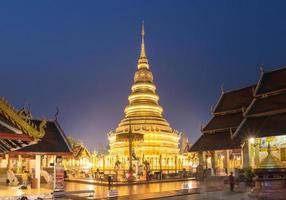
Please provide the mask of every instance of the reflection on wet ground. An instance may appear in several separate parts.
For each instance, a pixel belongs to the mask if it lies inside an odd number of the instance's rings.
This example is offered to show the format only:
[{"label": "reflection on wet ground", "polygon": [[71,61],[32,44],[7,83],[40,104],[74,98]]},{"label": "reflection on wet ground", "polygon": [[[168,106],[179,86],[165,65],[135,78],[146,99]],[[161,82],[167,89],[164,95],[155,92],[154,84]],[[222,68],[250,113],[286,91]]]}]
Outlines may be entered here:
[{"label": "reflection on wet ground", "polygon": [[2,183],[0,185],[0,199],[3,197],[17,197],[25,195],[37,195],[42,197],[46,197],[51,196],[50,194],[52,191],[51,186],[47,185],[44,185],[40,188],[33,189],[30,187],[29,187],[26,189],[21,189],[21,185],[17,186],[7,186],[6,184]]},{"label": "reflection on wet ground", "polygon": [[[117,189],[118,191],[119,196],[138,194],[160,192],[178,190],[182,189],[184,184],[185,187],[187,183],[188,188],[197,188],[199,184],[194,180],[190,180],[192,181],[178,182],[170,182],[156,183],[144,184],[136,185],[120,186],[112,187],[112,189]],[[107,195],[108,191],[108,187],[106,186],[100,186],[80,183],[66,182],[65,185],[65,190],[67,191],[82,190],[95,190],[95,196],[96,198],[100,197],[104,197]]]},{"label": "reflection on wet ground", "polygon": [[[216,200],[229,199],[238,200],[246,196],[246,190],[242,187],[237,189],[236,193],[230,193],[229,190],[228,185],[224,185],[222,180],[218,179],[219,180],[208,180],[200,182],[195,180],[183,181],[169,182],[153,183],[134,185],[115,186],[111,189],[117,189],[119,196],[137,195],[137,197],[143,198],[147,197],[151,195],[158,196],[158,192],[160,196],[167,196],[166,193],[171,194],[175,194],[169,191],[181,190],[186,187],[192,189],[199,188],[200,194],[189,195],[163,198],[173,200],[177,199],[180,200],[190,199],[195,200],[195,199]],[[19,190],[18,187],[13,187],[4,185],[0,185],[0,197],[9,196],[22,195],[24,191],[26,195],[38,195],[43,193],[47,194],[52,192],[52,187],[47,185],[43,185],[42,189],[33,189],[29,188],[25,190]],[[94,198],[102,198],[107,196],[108,192],[108,186],[101,186],[90,184],[71,182],[65,182],[65,190],[67,191],[90,190],[94,190]],[[78,196],[88,196],[88,194],[86,193]]]}]

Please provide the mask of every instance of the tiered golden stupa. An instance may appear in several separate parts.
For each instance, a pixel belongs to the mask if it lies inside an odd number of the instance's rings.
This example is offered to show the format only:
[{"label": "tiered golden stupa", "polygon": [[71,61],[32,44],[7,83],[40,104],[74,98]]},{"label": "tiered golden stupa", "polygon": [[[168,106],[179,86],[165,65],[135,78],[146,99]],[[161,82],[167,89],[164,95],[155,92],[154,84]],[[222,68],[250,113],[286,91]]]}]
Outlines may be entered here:
[{"label": "tiered golden stupa", "polygon": [[182,168],[182,163],[179,157],[179,142],[180,136],[179,132],[171,128],[169,124],[162,114],[163,110],[159,103],[159,97],[156,93],[156,87],[153,81],[153,76],[149,66],[145,51],[144,38],[144,24],[142,24],[142,36],[141,51],[138,63],[138,68],[134,76],[134,83],[131,88],[131,93],[128,98],[129,102],[124,111],[126,116],[121,121],[116,129],[108,134],[109,146],[109,155],[105,163],[105,167],[112,166],[117,160],[124,164],[124,168],[128,170],[129,146],[129,142],[116,139],[118,134],[127,133],[131,130],[132,133],[138,133],[143,134],[144,140],[132,142],[132,150],[135,154],[137,159],[141,164],[145,161],[150,162],[151,169],[156,170],[162,169],[163,170],[173,170]]}]

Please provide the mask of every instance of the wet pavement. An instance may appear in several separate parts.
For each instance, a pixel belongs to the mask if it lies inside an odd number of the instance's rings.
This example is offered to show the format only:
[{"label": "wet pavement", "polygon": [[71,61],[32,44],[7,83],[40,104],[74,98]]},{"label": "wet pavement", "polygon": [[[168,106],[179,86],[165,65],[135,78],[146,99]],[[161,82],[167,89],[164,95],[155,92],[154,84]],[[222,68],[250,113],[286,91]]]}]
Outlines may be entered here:
[{"label": "wet pavement", "polygon": [[[237,187],[235,192],[230,192],[228,186],[223,184],[223,181],[219,179],[209,180],[201,182],[195,180],[171,182],[151,183],[137,185],[133,185],[113,186],[112,189],[118,191],[119,199],[125,200],[130,199],[153,199],[184,200],[224,200],[228,199],[237,200],[244,200],[248,199],[247,194],[249,188],[241,186]],[[109,189],[107,186],[98,185],[82,183],[66,182],[65,185],[65,191],[91,190],[95,192],[92,199],[106,199]],[[32,195],[36,195],[44,193],[47,194],[52,192],[51,186],[44,185],[41,189],[35,189],[19,190],[15,187],[8,187],[0,184],[0,197],[2,197],[9,194],[14,196],[22,195],[24,191],[27,194]],[[77,194],[76,196],[82,197],[86,197],[90,194],[84,193],[86,194]],[[69,199],[68,197],[63,199]]]},{"label": "wet pavement", "polygon": [[221,191],[218,191],[214,192],[207,192],[198,194],[194,194],[179,196],[169,197],[163,198],[165,197],[159,199],[166,200],[249,200],[247,192],[243,192],[239,191],[237,192]]},{"label": "wet pavement", "polygon": [[[168,182],[158,183],[153,183],[136,185],[114,186],[111,188],[118,190],[118,195],[121,196],[140,194],[153,193],[157,193],[169,191],[180,190],[184,187],[189,186],[187,187],[191,189],[194,188],[198,188],[199,185],[197,181],[193,180],[189,181]],[[95,192],[95,198],[99,198],[106,197],[109,190],[107,186],[100,186],[91,184],[87,184],[70,182],[66,182],[65,185],[65,190],[67,191],[82,190],[94,190]]]}]

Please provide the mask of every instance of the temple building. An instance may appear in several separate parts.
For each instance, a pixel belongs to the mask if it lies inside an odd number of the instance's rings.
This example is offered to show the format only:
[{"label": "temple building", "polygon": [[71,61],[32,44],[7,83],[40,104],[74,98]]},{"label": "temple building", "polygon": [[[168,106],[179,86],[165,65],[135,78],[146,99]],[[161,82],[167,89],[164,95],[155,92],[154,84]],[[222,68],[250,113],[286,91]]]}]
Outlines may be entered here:
[{"label": "temple building", "polygon": [[199,164],[205,168],[211,170],[213,175],[222,175],[235,169],[252,168],[256,168],[261,161],[267,156],[268,145],[270,145],[273,155],[281,161],[286,163],[286,126],[285,122],[286,118],[286,68],[279,69],[267,72],[262,71],[260,78],[257,84],[252,86],[228,92],[223,92],[213,112],[213,117],[209,122],[202,130],[202,135],[189,150],[192,152],[197,152],[199,159]]},{"label": "temple building", "polygon": [[71,137],[67,137],[72,150],[72,154],[69,155],[64,157],[63,164],[69,176],[69,178],[85,178],[92,174],[92,167],[93,159],[96,154],[95,153],[91,153],[85,145],[81,142]]},{"label": "temple building", "polygon": [[30,111],[24,108],[18,110],[8,103],[4,98],[0,98],[0,181],[4,181],[8,180],[10,185],[14,186],[21,183],[23,173],[28,172],[29,176],[36,180],[36,187],[40,187],[41,183],[52,183],[53,177],[54,165],[56,156],[66,156],[71,153],[71,149],[66,137],[57,120],[42,120],[33,118],[33,117]]},{"label": "temple building", "polygon": [[[134,165],[143,165],[144,162],[148,162],[152,171],[161,171],[168,170],[172,171],[179,170],[188,165],[187,158],[181,155],[179,147],[180,133],[172,128],[168,122],[163,116],[163,109],[159,103],[159,97],[156,91],[153,74],[150,69],[150,66],[145,52],[144,35],[144,25],[142,25],[142,37],[140,57],[138,61],[137,70],[134,75],[134,82],[131,88],[131,93],[128,98],[128,104],[124,109],[125,116],[120,122],[115,130],[108,133],[109,149],[108,156],[102,157],[97,164],[101,170],[114,170],[115,163],[120,162],[120,169],[128,170],[131,156]],[[132,144],[132,149],[130,146],[130,141]],[[132,150],[132,157],[131,154],[130,149]],[[128,138],[128,133],[130,137]]]},{"label": "temple building", "polygon": [[256,86],[251,86],[243,88],[226,92],[222,91],[221,96],[218,101],[212,112],[213,116],[204,128],[202,128],[202,135],[194,144],[189,151],[194,152],[198,152],[199,158],[199,164],[203,165],[206,169],[211,169],[211,174],[216,175],[224,175],[225,172],[234,170],[234,168],[242,168],[242,160],[241,141],[238,139],[232,139],[231,136],[243,120],[243,111],[248,107],[252,100],[252,93]]},{"label": "temple building", "polygon": [[273,155],[285,164],[286,164],[286,95],[286,67],[268,72],[262,71],[260,79],[254,92],[254,97],[251,104],[244,112],[244,119],[237,130],[233,134],[233,138],[243,138],[245,142],[243,145],[244,155],[244,167],[250,166],[255,168],[267,155],[268,146],[269,144]]}]

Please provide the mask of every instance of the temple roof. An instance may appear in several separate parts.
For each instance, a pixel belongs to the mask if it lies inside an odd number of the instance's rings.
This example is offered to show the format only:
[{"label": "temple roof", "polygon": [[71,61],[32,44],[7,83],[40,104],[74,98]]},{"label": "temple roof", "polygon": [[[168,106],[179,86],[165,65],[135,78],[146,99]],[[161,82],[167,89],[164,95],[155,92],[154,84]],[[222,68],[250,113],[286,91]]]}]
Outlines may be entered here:
[{"label": "temple roof", "polygon": [[286,123],[285,125],[286,119],[286,113],[281,113],[279,114],[271,115],[256,117],[250,117],[244,120],[240,126],[236,131],[234,134],[235,138],[239,138],[260,137],[273,136],[282,135],[286,135]]},{"label": "temple roof", "polygon": [[[6,153],[12,150],[18,149],[28,145],[32,140],[32,138],[26,135],[27,134],[19,133],[17,130],[17,133],[12,129],[7,126],[9,124],[3,123],[2,119],[0,119],[1,123],[0,124],[0,154],[2,153]],[[2,118],[1,114],[0,116],[1,116],[0,118]],[[12,128],[14,128],[13,126]]]},{"label": "temple roof", "polygon": [[91,155],[91,154],[87,148],[82,144],[77,144],[79,145],[75,145],[72,149],[72,153],[74,158],[79,158],[84,155],[85,156],[90,157]]},{"label": "temple roof", "polygon": [[256,95],[260,95],[265,94],[271,92],[280,91],[278,90],[286,89],[286,67],[263,73],[258,85],[258,87],[256,90]]},{"label": "temple roof", "polygon": [[253,92],[255,88],[255,85],[254,85],[246,87],[235,90],[234,90],[227,92],[222,93],[222,94],[218,102],[213,111],[214,114],[218,113],[236,110],[240,109],[245,108],[250,104],[253,98]]},{"label": "temple roof", "polygon": [[200,136],[200,138],[191,146],[190,151],[190,152],[207,151],[219,150],[232,149],[240,149],[241,147],[240,148],[241,143],[239,139],[231,139],[230,132],[226,131],[225,132],[217,133],[206,133]]},{"label": "temple roof", "polygon": [[275,113],[275,112],[277,113],[286,109],[286,93],[282,93],[280,94],[274,95],[258,98],[255,99],[252,106],[250,106],[250,107],[245,114],[246,116],[267,114]]},{"label": "temple roof", "polygon": [[252,85],[247,87],[222,93],[222,94],[213,112],[213,116],[206,126],[202,129],[202,132],[212,132],[223,131],[237,128],[243,119],[243,110],[247,108],[247,107],[251,102],[253,98],[253,92],[255,85]]},{"label": "temple roof", "polygon": [[1,115],[1,112],[0,114],[0,122],[1,120],[0,125],[0,132],[3,133],[15,133],[15,131],[14,131],[10,128],[7,127],[10,126],[14,128],[16,128],[13,124]]},{"label": "temple roof", "polygon": [[24,117],[24,109],[17,110],[2,97],[0,97],[0,153],[5,153],[16,150],[36,142],[45,135],[45,126],[46,122],[44,121],[37,125],[32,122],[26,115]]},{"label": "temple roof", "polygon": [[234,134],[233,137],[260,137],[282,135],[286,134],[286,126],[285,122],[286,118],[286,68],[279,69],[264,73],[262,75],[257,86],[254,100],[244,114],[245,118]]},{"label": "temple roof", "polygon": [[211,120],[209,122],[203,129],[202,131],[205,132],[221,131],[227,129],[234,128],[238,127],[241,122],[243,118],[242,112],[236,112],[238,113],[234,113],[223,115],[219,115],[213,116]]},{"label": "temple roof", "polygon": [[[40,154],[49,154],[53,155],[64,154],[69,154],[72,152],[69,144],[65,135],[59,125],[57,121],[48,121],[47,123],[46,132],[45,136],[37,143],[33,144],[10,153],[13,154],[33,154],[31,155]],[[32,121],[36,124],[40,124],[42,122],[39,120],[34,120]]]},{"label": "temple roof", "polygon": [[255,85],[223,93],[222,94],[213,112],[213,116],[206,126],[202,130],[203,134],[196,142],[191,148],[191,151],[209,151],[214,150],[231,149],[240,148],[241,141],[237,139],[231,140],[231,135],[233,130],[233,133],[243,120],[243,111],[251,102],[253,98],[253,92]]}]

